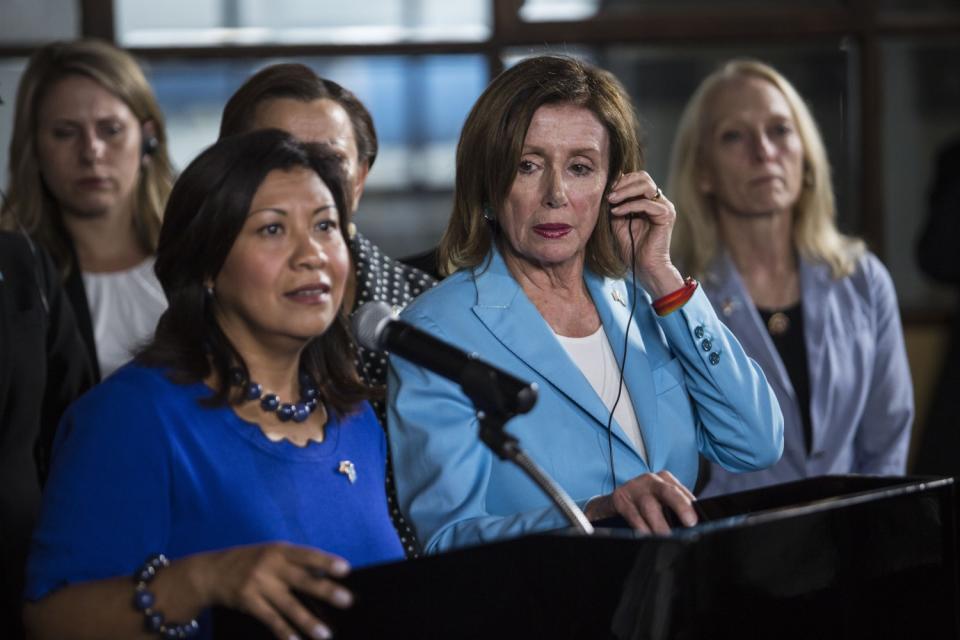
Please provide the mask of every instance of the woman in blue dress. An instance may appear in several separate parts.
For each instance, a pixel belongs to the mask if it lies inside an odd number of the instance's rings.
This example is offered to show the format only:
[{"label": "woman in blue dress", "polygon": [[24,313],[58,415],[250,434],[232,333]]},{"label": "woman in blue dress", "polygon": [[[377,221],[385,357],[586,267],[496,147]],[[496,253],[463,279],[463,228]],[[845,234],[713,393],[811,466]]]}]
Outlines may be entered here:
[{"label": "woman in blue dress", "polygon": [[341,303],[350,262],[344,220],[347,186],[339,160],[328,148],[301,143],[281,131],[265,130],[224,139],[201,154],[180,176],[168,202],[155,268],[170,303],[152,342],[128,365],[73,405],[60,425],[49,482],[28,565],[25,622],[35,638],[179,637],[211,633],[208,609],[216,604],[248,613],[265,623],[278,637],[330,637],[330,629],[299,602],[294,590],[340,607],[349,605],[353,596],[336,581],[353,566],[401,559],[403,552],[389,518],[384,492],[385,439],[366,398],[370,395],[356,373]]}]

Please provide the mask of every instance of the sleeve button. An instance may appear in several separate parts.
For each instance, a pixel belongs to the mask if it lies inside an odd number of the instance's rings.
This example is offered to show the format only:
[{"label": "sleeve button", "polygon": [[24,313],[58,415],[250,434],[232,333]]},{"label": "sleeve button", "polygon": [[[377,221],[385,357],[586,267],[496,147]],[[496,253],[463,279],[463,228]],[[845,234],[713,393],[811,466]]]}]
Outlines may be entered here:
[{"label": "sleeve button", "polygon": [[718,364],[720,360],[720,356],[718,353],[714,352],[710,354],[709,359],[710,363],[714,366]]},{"label": "sleeve button", "polygon": [[701,343],[701,347],[705,352],[709,352],[712,348],[712,342],[708,339],[704,339]]},{"label": "sleeve button", "polygon": [[694,336],[695,336],[697,340],[703,338],[704,334],[704,330],[702,326],[697,326],[694,331]]}]

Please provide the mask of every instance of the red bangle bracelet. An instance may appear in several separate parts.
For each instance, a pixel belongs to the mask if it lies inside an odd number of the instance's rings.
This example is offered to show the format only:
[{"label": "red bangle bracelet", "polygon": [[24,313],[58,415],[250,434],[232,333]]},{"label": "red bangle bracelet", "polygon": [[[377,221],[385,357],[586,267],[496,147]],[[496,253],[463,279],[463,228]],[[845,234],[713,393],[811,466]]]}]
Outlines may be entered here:
[{"label": "red bangle bracelet", "polygon": [[665,316],[681,307],[692,297],[698,286],[698,282],[691,277],[687,277],[684,281],[684,285],[679,289],[663,296],[653,302],[653,307],[656,313],[660,316]]}]

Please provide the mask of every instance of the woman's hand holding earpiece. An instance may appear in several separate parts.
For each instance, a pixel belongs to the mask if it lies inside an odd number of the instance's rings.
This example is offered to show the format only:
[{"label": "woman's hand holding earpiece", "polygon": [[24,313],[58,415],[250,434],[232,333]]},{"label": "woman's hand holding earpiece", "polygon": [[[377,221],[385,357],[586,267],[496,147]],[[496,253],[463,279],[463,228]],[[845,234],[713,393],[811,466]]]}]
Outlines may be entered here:
[{"label": "woman's hand holding earpiece", "polygon": [[[679,271],[673,264],[670,257],[670,244],[676,217],[674,205],[666,198],[646,171],[639,171],[622,175],[615,183],[607,197],[610,205],[613,230],[617,237],[622,256],[629,266],[635,265],[634,276],[655,300],[683,287],[684,281]],[[631,243],[631,230],[634,239]]]}]

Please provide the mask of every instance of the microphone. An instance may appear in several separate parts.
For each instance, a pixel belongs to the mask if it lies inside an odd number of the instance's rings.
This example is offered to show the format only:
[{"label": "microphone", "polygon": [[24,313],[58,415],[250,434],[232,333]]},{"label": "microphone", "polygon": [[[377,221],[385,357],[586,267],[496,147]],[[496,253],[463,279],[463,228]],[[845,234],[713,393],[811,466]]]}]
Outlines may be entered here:
[{"label": "microphone", "polygon": [[393,316],[390,306],[383,302],[370,302],[363,304],[353,317],[352,324],[356,340],[364,348],[375,351],[385,350],[459,384],[480,410],[505,416],[527,413],[535,404],[537,397],[537,384],[525,382],[477,358],[476,354],[469,354]]}]

